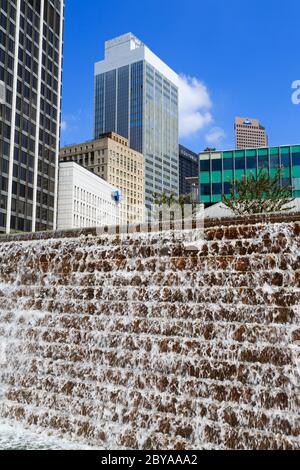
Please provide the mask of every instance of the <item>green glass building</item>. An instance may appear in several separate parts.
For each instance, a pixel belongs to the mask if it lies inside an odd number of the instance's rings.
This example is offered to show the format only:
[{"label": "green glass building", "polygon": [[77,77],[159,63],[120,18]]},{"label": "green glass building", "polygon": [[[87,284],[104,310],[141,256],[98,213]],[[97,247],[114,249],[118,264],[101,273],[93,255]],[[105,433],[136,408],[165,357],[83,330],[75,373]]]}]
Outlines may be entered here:
[{"label": "green glass building", "polygon": [[204,152],[199,155],[200,160],[199,169],[199,187],[200,201],[205,204],[212,204],[222,201],[222,194],[228,195],[231,187],[230,182],[252,173],[256,175],[261,168],[265,168],[269,170],[271,176],[274,176],[279,167],[283,167],[282,180],[282,185],[288,184],[293,186],[294,190],[294,197],[300,197],[300,145],[272,147],[252,149],[225,151],[210,151]]}]

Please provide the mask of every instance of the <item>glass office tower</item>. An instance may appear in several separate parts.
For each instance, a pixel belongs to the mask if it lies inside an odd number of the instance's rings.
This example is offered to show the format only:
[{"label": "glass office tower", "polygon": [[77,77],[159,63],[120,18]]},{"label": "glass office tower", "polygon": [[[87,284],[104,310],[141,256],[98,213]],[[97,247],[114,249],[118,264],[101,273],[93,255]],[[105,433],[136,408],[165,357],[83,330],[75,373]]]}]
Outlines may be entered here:
[{"label": "glass office tower", "polygon": [[300,145],[294,145],[292,146],[268,147],[262,148],[216,152],[204,152],[200,154],[200,172],[199,176],[200,190],[200,202],[207,204],[216,203],[222,201],[222,194],[229,195],[231,185],[229,181],[240,180],[244,175],[248,175],[252,172],[255,176],[261,168],[266,168],[271,176],[275,175],[278,168],[282,167],[282,185],[291,185],[294,189],[294,197],[300,197]]},{"label": "glass office tower", "polygon": [[60,128],[61,92],[64,4],[64,0],[0,0],[0,80],[2,91],[0,131],[0,232],[48,230],[55,228],[56,222],[58,163]]},{"label": "glass office tower", "polygon": [[116,132],[129,140],[130,147],[144,155],[145,167],[145,199],[147,205],[151,204],[153,192],[160,193],[164,191],[177,194],[179,189],[178,160],[178,76],[133,35],[130,33],[105,43],[105,60],[95,64],[95,103],[94,136],[96,140],[103,133]]},{"label": "glass office tower", "polygon": [[187,178],[198,177],[198,173],[199,161],[198,155],[194,152],[188,149],[182,145],[179,145],[179,194],[184,195],[190,194],[192,191],[190,180],[187,180]]}]

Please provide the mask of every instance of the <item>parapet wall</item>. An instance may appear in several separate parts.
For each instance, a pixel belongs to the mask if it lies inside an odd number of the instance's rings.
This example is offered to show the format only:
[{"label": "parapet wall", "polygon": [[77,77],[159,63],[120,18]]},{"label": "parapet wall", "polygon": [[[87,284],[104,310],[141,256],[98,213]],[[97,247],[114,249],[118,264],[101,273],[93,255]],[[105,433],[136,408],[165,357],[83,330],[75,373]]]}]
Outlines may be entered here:
[{"label": "parapet wall", "polygon": [[[1,239],[0,247],[0,416],[52,432],[68,434],[75,439],[101,448],[120,449],[300,449],[299,393],[300,309],[300,213],[281,216],[259,216],[247,219],[225,219],[206,222],[205,235],[196,252],[171,232],[147,234],[147,227],[139,228],[141,233],[117,236],[91,230],[64,233],[21,235]],[[192,233],[196,241],[200,232]]]}]

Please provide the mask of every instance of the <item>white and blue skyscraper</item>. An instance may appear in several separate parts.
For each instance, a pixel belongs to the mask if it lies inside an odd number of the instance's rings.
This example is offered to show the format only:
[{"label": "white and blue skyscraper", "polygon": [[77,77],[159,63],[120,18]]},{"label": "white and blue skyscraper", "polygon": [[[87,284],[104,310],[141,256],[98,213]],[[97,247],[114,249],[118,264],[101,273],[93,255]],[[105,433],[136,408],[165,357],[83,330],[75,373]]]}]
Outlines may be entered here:
[{"label": "white and blue skyscraper", "polygon": [[143,43],[130,33],[105,42],[105,59],[95,64],[95,103],[94,136],[96,140],[101,134],[112,131],[116,132],[128,139],[131,147],[144,155],[145,163],[145,198],[147,206],[152,203],[152,194],[164,192],[179,194],[178,160],[178,75],[146,47]]}]

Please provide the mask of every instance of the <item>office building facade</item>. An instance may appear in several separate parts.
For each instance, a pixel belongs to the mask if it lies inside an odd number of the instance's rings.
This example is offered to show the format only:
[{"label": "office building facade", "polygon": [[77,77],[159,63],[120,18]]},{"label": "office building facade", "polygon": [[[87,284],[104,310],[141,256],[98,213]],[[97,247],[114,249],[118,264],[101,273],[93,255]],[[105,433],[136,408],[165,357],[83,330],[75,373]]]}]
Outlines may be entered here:
[{"label": "office building facade", "polygon": [[113,225],[114,226],[119,224],[119,205],[115,197],[118,190],[95,174],[74,162],[61,162],[59,166],[58,207],[58,213],[57,228],[61,230],[92,227],[96,227]]},{"label": "office building facade", "polygon": [[256,148],[261,147],[268,147],[268,137],[265,129],[260,123],[258,119],[247,118],[237,117],[235,120],[235,131],[236,149]]},{"label": "office building facade", "polygon": [[105,43],[105,59],[95,64],[95,108],[94,135],[96,140],[101,134],[108,132],[115,132],[128,139],[130,147],[144,155],[145,165],[145,197],[147,206],[152,203],[152,194],[165,192],[178,194],[179,187],[178,174],[178,75],[148,49],[145,45],[130,33]]},{"label": "office building facade", "polygon": [[65,147],[60,150],[60,162],[74,161],[88,169],[112,185],[120,189],[122,198],[120,205],[120,224],[127,224],[142,223],[144,219],[144,162],[143,155],[129,147],[128,139],[113,133],[108,133],[103,135],[97,140]]},{"label": "office building facade", "polygon": [[64,12],[64,0],[1,0],[0,7],[0,77],[1,87],[0,158],[0,232],[48,230],[55,228],[56,222],[59,144],[60,130],[61,86]]},{"label": "office building facade", "polygon": [[179,145],[179,195],[186,195],[192,193],[191,180],[188,178],[198,177],[198,173],[199,159],[197,154],[188,149],[182,145]]},{"label": "office building facade", "polygon": [[230,181],[239,180],[245,175],[253,174],[257,175],[260,169],[264,168],[268,170],[270,175],[274,176],[278,170],[278,168],[282,168],[282,185],[291,185],[294,189],[294,197],[300,197],[300,145],[294,145],[292,146],[269,147],[241,150],[237,150],[218,152],[204,152],[200,154],[199,189],[200,197],[200,201],[205,204],[210,204],[220,202],[223,194],[229,195],[231,186]]}]

